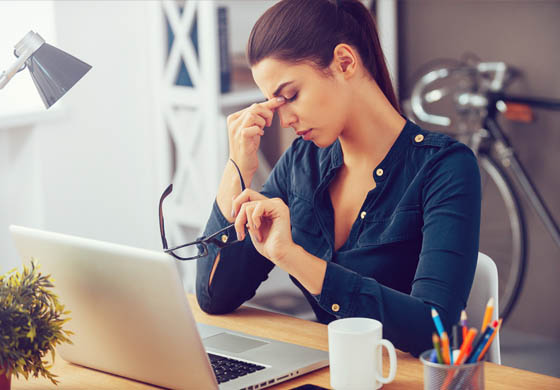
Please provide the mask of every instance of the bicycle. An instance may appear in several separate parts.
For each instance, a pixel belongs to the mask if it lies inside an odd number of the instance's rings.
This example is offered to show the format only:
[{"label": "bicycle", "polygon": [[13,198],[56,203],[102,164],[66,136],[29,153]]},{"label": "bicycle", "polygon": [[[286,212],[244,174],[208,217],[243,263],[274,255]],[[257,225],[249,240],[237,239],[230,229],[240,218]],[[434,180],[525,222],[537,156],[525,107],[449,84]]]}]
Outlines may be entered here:
[{"label": "bicycle", "polygon": [[[556,222],[516,154],[512,145],[498,121],[503,118],[524,123],[534,122],[533,108],[560,111],[560,100],[509,95],[504,92],[512,81],[520,75],[519,71],[502,62],[480,62],[466,59],[461,61],[443,60],[429,64],[431,70],[422,75],[414,85],[410,99],[404,102],[405,113],[412,119],[432,125],[438,125],[451,130],[446,132],[468,145],[478,158],[482,183],[482,202],[480,244],[480,251],[489,255],[498,266],[500,315],[506,321],[515,305],[522,289],[527,261],[527,234],[525,230],[524,213],[520,203],[519,191],[523,193],[535,210],[556,244],[560,247],[560,231]],[[515,187],[509,177],[515,178]]]}]

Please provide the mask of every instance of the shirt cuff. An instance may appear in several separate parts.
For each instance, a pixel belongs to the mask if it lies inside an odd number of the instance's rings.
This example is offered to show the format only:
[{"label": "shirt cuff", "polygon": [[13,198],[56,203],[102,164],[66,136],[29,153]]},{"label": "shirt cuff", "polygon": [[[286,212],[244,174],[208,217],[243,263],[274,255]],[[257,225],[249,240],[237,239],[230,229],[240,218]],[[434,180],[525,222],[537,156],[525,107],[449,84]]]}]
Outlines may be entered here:
[{"label": "shirt cuff", "polygon": [[360,289],[361,279],[360,275],[335,263],[327,262],[327,266],[322,288],[321,293],[317,296],[319,305],[325,310],[338,318],[349,317],[355,313],[358,296]]}]

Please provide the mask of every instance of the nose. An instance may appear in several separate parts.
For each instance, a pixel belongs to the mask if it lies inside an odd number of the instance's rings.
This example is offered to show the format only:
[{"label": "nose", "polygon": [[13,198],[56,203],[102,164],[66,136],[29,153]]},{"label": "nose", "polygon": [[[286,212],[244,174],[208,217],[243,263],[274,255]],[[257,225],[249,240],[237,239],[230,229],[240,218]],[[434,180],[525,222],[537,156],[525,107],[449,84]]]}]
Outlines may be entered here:
[{"label": "nose", "polygon": [[292,125],[297,121],[297,118],[295,114],[285,106],[282,106],[278,108],[278,114],[280,121],[281,126],[282,128],[286,128],[293,127]]}]

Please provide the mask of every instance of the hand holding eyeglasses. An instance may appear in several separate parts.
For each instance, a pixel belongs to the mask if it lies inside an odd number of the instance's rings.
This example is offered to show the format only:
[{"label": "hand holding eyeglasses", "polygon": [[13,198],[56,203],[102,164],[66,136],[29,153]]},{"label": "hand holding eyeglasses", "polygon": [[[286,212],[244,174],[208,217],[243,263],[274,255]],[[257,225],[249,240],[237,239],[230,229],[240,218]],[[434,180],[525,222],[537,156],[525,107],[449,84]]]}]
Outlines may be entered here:
[{"label": "hand holding eyeglasses", "polygon": [[245,226],[247,228],[253,244],[259,253],[276,264],[284,258],[288,250],[293,244],[291,232],[290,216],[288,206],[279,198],[268,198],[261,194],[251,189],[246,189],[238,196],[233,200],[232,207],[234,213],[236,217],[234,225],[239,240],[245,239]]},{"label": "hand holding eyeglasses", "polygon": [[260,143],[261,136],[265,134],[263,128],[271,126],[275,110],[286,102],[283,97],[279,97],[260,103],[256,103],[227,117],[227,122],[229,141],[229,148],[230,158],[236,162],[247,181],[249,186],[252,178],[258,167],[258,158],[257,153]]},{"label": "hand holding eyeglasses", "polygon": [[[244,178],[250,183],[258,165],[257,151],[260,144],[260,137],[264,134],[263,127],[271,125],[275,109],[285,103],[284,98],[275,98],[262,103],[256,103],[245,109],[228,116],[227,120],[230,146],[230,159],[237,172],[240,180],[241,194],[233,199],[238,199],[239,208],[243,202],[252,201],[263,201],[267,198],[253,191],[245,192],[245,185]],[[162,243],[164,251],[179,260],[193,260],[207,256],[209,251],[207,246],[211,245],[222,248],[235,244],[245,238],[246,232],[243,224],[235,227],[239,237],[234,237],[233,224],[229,225],[210,235],[201,237],[182,245],[169,247],[165,232],[163,213],[163,201],[172,192],[173,186],[169,185],[164,191],[159,201],[159,220]],[[279,209],[280,206],[275,199],[271,205],[268,201],[264,206],[259,203],[259,207],[252,222],[256,220],[260,223],[262,218],[267,217],[267,222],[273,214],[264,214]],[[251,234],[252,241],[259,252],[272,260],[266,253],[278,256],[277,246],[269,244],[274,240],[267,240],[268,244],[263,245]],[[258,229],[259,239],[273,237],[275,241],[279,238],[277,233],[279,222],[271,223],[268,229],[266,224]],[[286,210],[288,239],[291,241],[289,214],[285,205],[280,201]],[[254,213],[255,204],[245,205]],[[284,233],[281,237],[286,238]],[[249,220],[245,219],[245,223]]]}]

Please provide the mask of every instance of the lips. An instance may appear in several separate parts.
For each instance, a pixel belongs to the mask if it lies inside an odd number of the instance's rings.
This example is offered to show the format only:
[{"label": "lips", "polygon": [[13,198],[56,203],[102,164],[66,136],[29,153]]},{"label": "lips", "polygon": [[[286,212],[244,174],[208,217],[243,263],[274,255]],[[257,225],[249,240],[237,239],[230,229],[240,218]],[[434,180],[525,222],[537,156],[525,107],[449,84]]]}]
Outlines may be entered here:
[{"label": "lips", "polygon": [[306,129],[308,130],[298,131],[295,133],[299,136],[303,136],[310,132],[313,129]]}]

